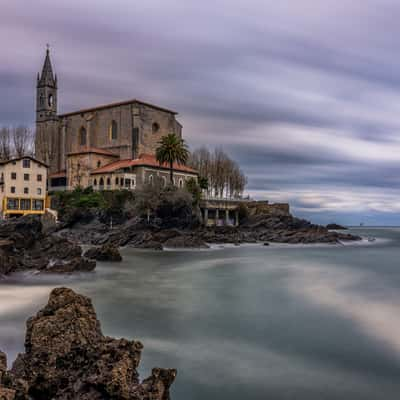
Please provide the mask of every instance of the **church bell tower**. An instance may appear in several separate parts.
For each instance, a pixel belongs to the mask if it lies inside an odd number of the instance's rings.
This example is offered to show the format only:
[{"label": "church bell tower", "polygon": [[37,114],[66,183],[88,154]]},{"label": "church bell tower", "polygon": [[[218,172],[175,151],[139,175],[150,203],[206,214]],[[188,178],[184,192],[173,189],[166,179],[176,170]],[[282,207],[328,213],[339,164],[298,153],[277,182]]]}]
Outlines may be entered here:
[{"label": "church bell tower", "polygon": [[50,52],[48,47],[42,71],[37,77],[36,94],[36,122],[35,145],[35,157],[49,165],[51,173],[62,169],[61,165],[60,150],[61,145],[60,138],[60,133],[59,120],[57,114],[57,77],[53,72],[50,57]]},{"label": "church bell tower", "polygon": [[46,55],[42,71],[42,73],[37,75],[37,83],[36,114],[36,121],[37,123],[57,120],[57,76],[53,74],[52,66],[51,64],[49,47],[46,49]]}]

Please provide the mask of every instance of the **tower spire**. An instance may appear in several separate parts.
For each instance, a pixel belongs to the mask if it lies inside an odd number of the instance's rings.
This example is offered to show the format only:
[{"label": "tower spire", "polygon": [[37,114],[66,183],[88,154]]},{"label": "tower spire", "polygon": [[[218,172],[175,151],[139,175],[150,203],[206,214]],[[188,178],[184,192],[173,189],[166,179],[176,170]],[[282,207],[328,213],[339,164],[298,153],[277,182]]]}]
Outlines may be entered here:
[{"label": "tower spire", "polygon": [[48,43],[46,46],[46,55],[44,63],[38,84],[38,86],[45,86],[56,87],[56,83],[55,76],[54,77],[50,56],[50,47]]}]

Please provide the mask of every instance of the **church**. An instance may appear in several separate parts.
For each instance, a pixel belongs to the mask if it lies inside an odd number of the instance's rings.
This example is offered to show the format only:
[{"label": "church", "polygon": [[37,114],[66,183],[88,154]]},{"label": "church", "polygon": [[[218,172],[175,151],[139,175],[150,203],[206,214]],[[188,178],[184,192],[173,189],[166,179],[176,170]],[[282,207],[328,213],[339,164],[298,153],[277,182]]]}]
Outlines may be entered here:
[{"label": "church", "polygon": [[[159,165],[155,158],[155,152],[161,137],[172,133],[182,138],[182,126],[177,120],[175,111],[136,99],[91,107],[59,115],[57,110],[58,98],[58,78],[53,72],[49,49],[47,49],[42,72],[37,76],[35,157],[49,166],[49,191],[62,190],[71,190],[77,186],[84,187],[92,186],[96,190],[134,189],[153,182],[158,178],[163,185],[168,182],[169,170],[167,165]],[[186,180],[197,177],[197,172],[186,166],[175,164],[174,169],[175,186],[183,187]]]}]

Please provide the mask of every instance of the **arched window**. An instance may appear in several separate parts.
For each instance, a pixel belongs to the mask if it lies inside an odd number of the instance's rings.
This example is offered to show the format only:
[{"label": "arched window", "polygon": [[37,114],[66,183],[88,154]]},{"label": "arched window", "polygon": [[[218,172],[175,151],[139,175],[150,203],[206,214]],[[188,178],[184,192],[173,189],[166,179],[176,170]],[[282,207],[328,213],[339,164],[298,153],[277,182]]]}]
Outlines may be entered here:
[{"label": "arched window", "polygon": [[97,186],[97,179],[94,179],[94,186]]},{"label": "arched window", "polygon": [[110,125],[109,130],[109,134],[110,140],[116,140],[118,137],[118,125],[116,121],[114,120],[113,120]]},{"label": "arched window", "polygon": [[179,179],[179,188],[183,188],[183,180],[181,179]]},{"label": "arched window", "polygon": [[153,175],[150,175],[149,178],[149,184],[152,185],[153,185]]},{"label": "arched window", "polygon": [[79,133],[79,138],[80,144],[81,146],[85,146],[87,142],[87,133],[85,128],[83,127],[81,127]]},{"label": "arched window", "polygon": [[131,186],[134,187],[135,187],[135,181],[133,178],[131,181]]},{"label": "arched window", "polygon": [[107,186],[110,186],[111,184],[111,180],[108,176],[107,181]]},{"label": "arched window", "polygon": [[167,181],[165,176],[162,176],[161,180],[162,184],[162,187],[166,187]]},{"label": "arched window", "polygon": [[100,168],[101,167],[101,163],[100,159],[97,163],[97,168]]},{"label": "arched window", "polygon": [[119,185],[119,179],[117,176],[115,179],[115,185]]},{"label": "arched window", "polygon": [[103,177],[101,177],[99,183],[100,188],[101,190],[104,186],[104,181]]},{"label": "arched window", "polygon": [[124,178],[121,178],[120,181],[120,186],[122,187],[124,184]]}]

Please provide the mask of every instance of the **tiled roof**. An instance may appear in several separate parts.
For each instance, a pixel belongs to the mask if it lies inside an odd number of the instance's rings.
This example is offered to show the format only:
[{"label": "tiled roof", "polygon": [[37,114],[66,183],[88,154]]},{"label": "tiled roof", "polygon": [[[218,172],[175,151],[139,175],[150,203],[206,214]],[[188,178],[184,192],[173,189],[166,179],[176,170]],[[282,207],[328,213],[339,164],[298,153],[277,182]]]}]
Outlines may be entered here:
[{"label": "tiled roof", "polygon": [[48,165],[41,161],[31,156],[21,156],[23,157],[18,157],[6,160],[4,160],[0,161],[0,165],[4,165],[9,163],[12,162],[19,161],[23,159],[29,159],[36,163],[40,164],[45,167],[48,168]]},{"label": "tiled roof", "polygon": [[[91,174],[96,174],[109,173],[125,168],[136,166],[143,166],[159,168],[164,169],[170,169],[167,163],[160,166],[159,162],[156,160],[155,156],[147,154],[143,154],[137,159],[133,159],[119,160],[106,165],[102,167],[96,169],[91,172]],[[174,171],[186,172],[188,173],[197,174],[197,171],[187,166],[174,163],[173,166]]]},{"label": "tiled roof", "polygon": [[92,153],[97,154],[110,156],[114,157],[118,157],[120,156],[116,154],[109,151],[105,149],[98,148],[92,147],[88,147],[90,148],[83,148],[82,150],[74,152],[68,153],[68,156],[83,154],[87,154]]},{"label": "tiled roof", "polygon": [[178,114],[177,112],[166,108],[162,107],[149,103],[136,99],[132,99],[130,100],[129,100],[118,102],[101,105],[95,107],[84,109],[82,109],[75,111],[59,115],[59,117],[66,117],[78,114],[81,114],[100,110],[110,108],[127,105],[135,103],[137,103],[153,108],[170,113],[174,114]]},{"label": "tiled roof", "polygon": [[59,171],[51,174],[50,173],[49,178],[55,179],[53,178],[59,178],[66,177],[66,172],[67,171],[63,170],[61,171]]}]

